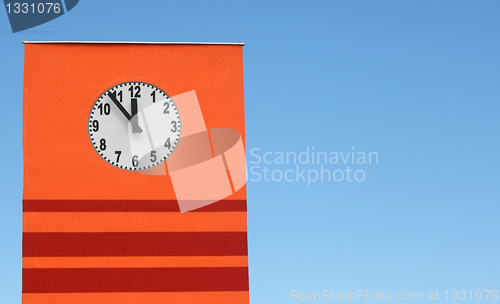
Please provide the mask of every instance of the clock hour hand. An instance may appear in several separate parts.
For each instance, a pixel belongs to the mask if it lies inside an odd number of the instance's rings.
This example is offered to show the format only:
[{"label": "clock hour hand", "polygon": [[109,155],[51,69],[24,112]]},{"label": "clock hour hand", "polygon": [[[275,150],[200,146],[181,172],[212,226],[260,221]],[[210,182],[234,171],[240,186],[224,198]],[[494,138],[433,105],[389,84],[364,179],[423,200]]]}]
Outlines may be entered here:
[{"label": "clock hour hand", "polygon": [[[130,121],[132,124],[133,125],[138,126],[138,118],[137,113],[138,111],[137,98],[131,98],[131,117]],[[132,131],[134,133],[140,133],[134,127]]]},{"label": "clock hour hand", "polygon": [[[141,133],[142,131],[138,124],[138,120],[136,119],[132,119],[132,117],[116,98],[116,91],[112,92],[109,92],[108,95],[113,102],[122,113],[127,119],[127,120],[131,122],[133,129],[136,133]],[[133,116],[137,117],[136,115]]]}]

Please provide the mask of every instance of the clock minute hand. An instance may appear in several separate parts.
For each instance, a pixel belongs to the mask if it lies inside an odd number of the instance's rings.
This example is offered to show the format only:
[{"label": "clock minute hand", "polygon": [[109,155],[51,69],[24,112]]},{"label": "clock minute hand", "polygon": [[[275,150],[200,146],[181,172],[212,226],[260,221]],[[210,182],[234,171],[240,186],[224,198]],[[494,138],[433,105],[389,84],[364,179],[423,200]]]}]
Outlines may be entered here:
[{"label": "clock minute hand", "polygon": [[131,122],[132,124],[133,129],[137,132],[141,134],[142,130],[139,126],[136,120],[132,121],[132,117],[116,98],[116,91],[112,92],[109,92],[108,95],[113,102],[122,113],[127,119],[127,120]]}]

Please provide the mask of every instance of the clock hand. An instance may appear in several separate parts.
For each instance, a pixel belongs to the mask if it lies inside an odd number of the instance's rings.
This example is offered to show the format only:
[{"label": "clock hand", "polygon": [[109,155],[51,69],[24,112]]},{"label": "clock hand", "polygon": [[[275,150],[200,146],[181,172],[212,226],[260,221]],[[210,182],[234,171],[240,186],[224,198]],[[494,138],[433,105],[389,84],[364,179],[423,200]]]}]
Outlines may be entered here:
[{"label": "clock hand", "polygon": [[135,124],[133,120],[132,122],[132,117],[116,98],[116,91],[112,92],[109,92],[108,95],[113,102],[127,119],[127,120],[131,122],[132,124],[133,129],[139,133],[143,132],[142,131],[142,129],[138,126],[137,122],[137,120]]},{"label": "clock hand", "polygon": [[114,92],[109,92],[108,95],[113,102],[129,121],[131,120],[131,116],[130,115],[117,99],[116,96],[116,91]]},{"label": "clock hand", "polygon": [[[137,98],[131,98],[131,116],[130,122],[131,122],[133,126],[138,126],[138,118],[137,113],[138,111]],[[132,132],[135,133],[140,133],[139,131],[134,128],[133,128]]]}]

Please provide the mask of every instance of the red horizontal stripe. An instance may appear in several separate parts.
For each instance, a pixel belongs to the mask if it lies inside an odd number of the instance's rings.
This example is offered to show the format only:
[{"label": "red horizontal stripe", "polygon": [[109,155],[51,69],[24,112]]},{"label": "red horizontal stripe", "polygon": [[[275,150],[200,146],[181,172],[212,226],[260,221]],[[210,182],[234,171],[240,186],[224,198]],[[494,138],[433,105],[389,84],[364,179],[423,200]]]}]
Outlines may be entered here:
[{"label": "red horizontal stripe", "polygon": [[23,233],[23,257],[78,256],[82,257],[87,256],[247,256],[247,232],[126,232],[111,233]]},{"label": "red horizontal stripe", "polygon": [[211,291],[248,291],[248,267],[219,267],[217,268],[111,268],[103,269],[99,268],[39,269],[23,269],[23,293],[71,293],[94,292],[188,292]]},{"label": "red horizontal stripe", "polygon": [[[23,211],[26,212],[180,212],[177,200],[23,200]],[[190,212],[222,212],[247,211],[246,200],[222,200],[201,208],[194,210]]]}]

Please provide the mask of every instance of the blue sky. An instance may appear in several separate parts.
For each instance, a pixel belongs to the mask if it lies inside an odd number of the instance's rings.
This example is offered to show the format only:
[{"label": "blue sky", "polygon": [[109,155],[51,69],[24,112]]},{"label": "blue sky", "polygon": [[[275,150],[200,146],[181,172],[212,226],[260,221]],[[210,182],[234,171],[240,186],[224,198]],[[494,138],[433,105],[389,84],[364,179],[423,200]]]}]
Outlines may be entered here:
[{"label": "blue sky", "polygon": [[[500,90],[500,3],[496,1],[131,1],[100,1],[82,0],[71,12],[50,22],[12,35],[6,12],[0,12],[0,83],[3,130],[0,219],[1,262],[0,281],[0,303],[21,303],[22,176],[22,144],[23,40],[67,40],[244,42],[244,72],[246,112],[246,149],[255,153],[302,152],[307,149],[328,152],[378,152],[378,164],[350,164],[351,170],[363,170],[366,178],[361,182],[326,182],[248,181],[248,223],[251,303],[293,303],[289,291],[308,292],[363,290],[396,294],[422,292],[425,300],[429,291],[439,290],[439,300],[446,303],[443,292],[455,290],[500,290],[500,186],[498,152],[500,148]],[[248,164],[257,170],[284,171],[297,168],[294,164]],[[320,170],[317,164],[300,164],[300,170]],[[328,170],[345,170],[348,164],[329,164]]]}]

